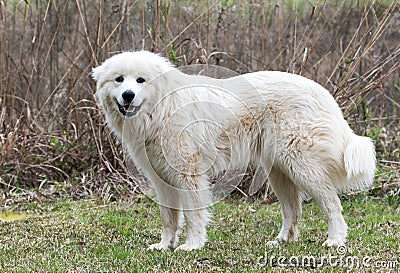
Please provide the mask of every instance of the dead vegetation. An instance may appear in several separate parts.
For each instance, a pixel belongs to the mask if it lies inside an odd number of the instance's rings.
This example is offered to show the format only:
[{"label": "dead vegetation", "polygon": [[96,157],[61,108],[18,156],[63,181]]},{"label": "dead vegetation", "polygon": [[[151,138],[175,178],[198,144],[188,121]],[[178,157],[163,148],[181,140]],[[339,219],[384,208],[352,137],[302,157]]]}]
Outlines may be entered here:
[{"label": "dead vegetation", "polygon": [[204,63],[223,66],[239,73],[268,69],[294,72],[315,80],[331,91],[344,111],[346,118],[357,132],[371,136],[376,142],[380,169],[377,175],[377,188],[388,187],[399,189],[400,152],[399,148],[400,138],[400,70],[400,20],[399,5],[394,1],[327,1],[312,5],[307,1],[267,1],[257,0],[250,3],[237,1],[132,1],[128,0],[110,1],[20,1],[0,0],[0,185],[4,190],[0,200],[7,200],[17,193],[35,198],[28,189],[41,189],[40,194],[48,197],[63,194],[79,197],[95,194],[107,200],[136,191],[139,179],[129,177],[128,169],[134,169],[131,163],[126,164],[123,153],[104,125],[104,121],[96,105],[94,95],[95,88],[90,76],[91,69],[116,52],[143,49],[162,53],[178,66]]}]

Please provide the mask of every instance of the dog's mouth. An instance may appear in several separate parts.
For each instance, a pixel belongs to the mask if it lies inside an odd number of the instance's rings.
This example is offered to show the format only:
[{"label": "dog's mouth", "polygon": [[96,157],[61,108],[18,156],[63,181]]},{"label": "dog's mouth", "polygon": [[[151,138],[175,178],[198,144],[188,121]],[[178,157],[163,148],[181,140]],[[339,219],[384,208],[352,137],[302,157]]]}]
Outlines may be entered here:
[{"label": "dog's mouth", "polygon": [[119,111],[123,116],[128,118],[131,117],[135,116],[140,109],[141,109],[141,105],[137,106],[134,106],[130,104],[122,105],[116,100],[116,101]]}]

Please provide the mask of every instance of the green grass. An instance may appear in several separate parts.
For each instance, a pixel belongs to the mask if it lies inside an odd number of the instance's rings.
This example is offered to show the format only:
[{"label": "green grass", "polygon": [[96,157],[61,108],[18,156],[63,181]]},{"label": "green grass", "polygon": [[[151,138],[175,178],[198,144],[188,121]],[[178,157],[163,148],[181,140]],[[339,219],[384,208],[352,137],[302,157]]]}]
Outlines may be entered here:
[{"label": "green grass", "polygon": [[[320,247],[326,236],[326,224],[321,211],[314,202],[303,205],[304,212],[300,226],[301,230],[300,242],[270,249],[265,244],[276,236],[280,226],[279,204],[265,205],[258,201],[250,202],[243,199],[230,199],[213,206],[214,218],[208,230],[210,240],[204,249],[188,253],[168,251],[146,251],[148,244],[158,242],[161,230],[161,223],[157,205],[143,197],[132,203],[115,203],[101,206],[94,201],[65,201],[47,204],[37,203],[20,205],[12,210],[16,212],[23,212],[31,215],[29,219],[0,223],[0,272],[250,272],[302,271],[302,259],[316,259],[316,268],[306,266],[307,271],[320,271],[318,262],[324,261],[324,269],[330,272],[342,272],[352,268],[350,263],[358,260],[361,264],[364,258],[367,264],[372,266],[378,263],[381,268],[363,267],[356,272],[365,271],[389,270],[381,265],[392,266],[391,271],[400,271],[400,252],[399,248],[400,228],[400,208],[386,204],[383,200],[362,196],[353,196],[343,202],[345,218],[350,228],[346,253],[339,256],[341,250]],[[341,267],[346,261],[350,267],[345,268]],[[283,266],[289,263],[299,266]],[[328,257],[335,266],[330,266]],[[391,260],[397,263],[388,264]]]}]

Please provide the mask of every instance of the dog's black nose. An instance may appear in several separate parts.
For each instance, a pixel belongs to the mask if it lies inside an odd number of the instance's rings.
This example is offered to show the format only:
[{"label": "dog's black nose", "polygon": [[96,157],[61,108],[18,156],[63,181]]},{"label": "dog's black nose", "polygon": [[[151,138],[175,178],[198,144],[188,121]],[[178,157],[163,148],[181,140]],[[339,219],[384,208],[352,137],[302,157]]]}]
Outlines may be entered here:
[{"label": "dog's black nose", "polygon": [[127,90],[123,92],[122,97],[127,103],[131,103],[135,96],[135,93],[134,92],[130,90]]}]

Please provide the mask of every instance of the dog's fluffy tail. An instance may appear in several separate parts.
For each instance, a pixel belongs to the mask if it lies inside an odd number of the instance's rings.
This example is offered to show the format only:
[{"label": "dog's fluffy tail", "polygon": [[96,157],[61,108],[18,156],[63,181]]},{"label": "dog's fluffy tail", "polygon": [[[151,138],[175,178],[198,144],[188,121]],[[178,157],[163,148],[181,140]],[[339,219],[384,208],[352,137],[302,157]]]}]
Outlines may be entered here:
[{"label": "dog's fluffy tail", "polygon": [[371,139],[367,137],[364,137],[353,134],[351,140],[348,144],[344,153],[344,164],[348,179],[347,188],[356,189],[364,189],[372,184],[374,179],[376,165],[375,148],[373,143]]}]

